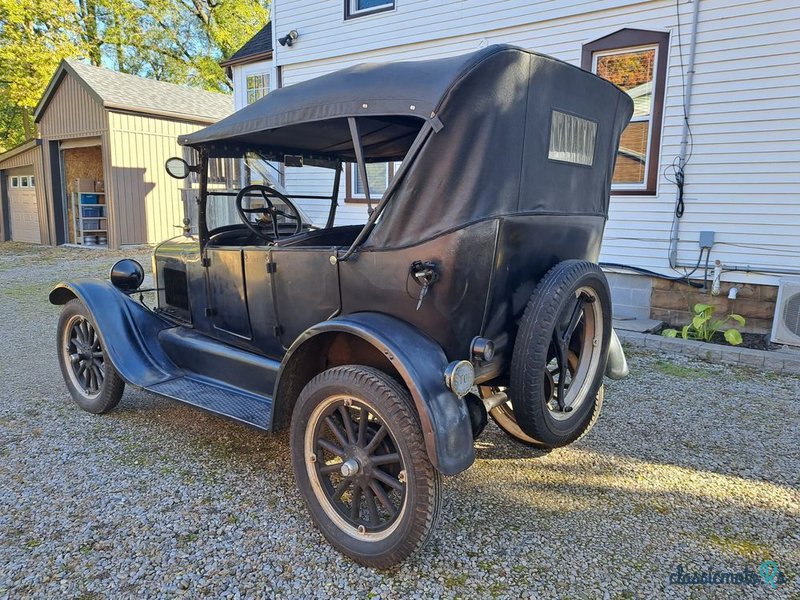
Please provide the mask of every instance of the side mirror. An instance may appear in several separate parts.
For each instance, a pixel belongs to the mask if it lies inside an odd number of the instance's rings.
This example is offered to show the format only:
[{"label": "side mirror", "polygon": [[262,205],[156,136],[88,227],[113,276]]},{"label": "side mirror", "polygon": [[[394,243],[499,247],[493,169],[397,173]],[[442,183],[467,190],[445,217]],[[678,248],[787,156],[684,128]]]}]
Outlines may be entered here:
[{"label": "side mirror", "polygon": [[137,290],[141,285],[144,279],[144,270],[142,266],[138,261],[131,259],[122,259],[114,264],[110,271],[110,279],[112,284],[121,291],[128,293]]},{"label": "side mirror", "polygon": [[167,173],[172,177],[178,179],[186,179],[192,171],[196,169],[196,168],[189,165],[184,159],[177,157],[172,157],[166,161],[165,166]]}]

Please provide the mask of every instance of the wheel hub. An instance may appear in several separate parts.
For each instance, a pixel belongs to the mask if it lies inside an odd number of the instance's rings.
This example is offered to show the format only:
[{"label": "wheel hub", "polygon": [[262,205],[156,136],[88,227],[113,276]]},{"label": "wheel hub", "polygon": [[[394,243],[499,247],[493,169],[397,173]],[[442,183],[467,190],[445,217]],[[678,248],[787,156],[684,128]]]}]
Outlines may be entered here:
[{"label": "wheel hub", "polygon": [[355,458],[351,458],[342,463],[341,470],[341,474],[346,477],[350,477],[354,476],[359,473],[360,467],[359,463]]}]

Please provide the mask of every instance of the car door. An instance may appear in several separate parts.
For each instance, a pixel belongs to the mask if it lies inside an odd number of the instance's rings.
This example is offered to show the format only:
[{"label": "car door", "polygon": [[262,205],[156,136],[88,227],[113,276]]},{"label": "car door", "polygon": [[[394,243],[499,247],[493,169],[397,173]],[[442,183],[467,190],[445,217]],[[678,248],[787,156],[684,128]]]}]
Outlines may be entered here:
[{"label": "car door", "polygon": [[283,247],[278,246],[271,249],[272,273],[277,326],[275,332],[277,339],[284,348],[288,348],[300,334],[313,325],[337,315],[341,307],[338,271],[338,264],[331,262],[331,256],[336,255],[333,248]]},{"label": "car door", "polygon": [[252,340],[252,331],[249,315],[243,249],[239,247],[208,247],[207,252],[207,273],[209,304],[207,312],[211,327],[209,333],[226,341],[247,342]]}]

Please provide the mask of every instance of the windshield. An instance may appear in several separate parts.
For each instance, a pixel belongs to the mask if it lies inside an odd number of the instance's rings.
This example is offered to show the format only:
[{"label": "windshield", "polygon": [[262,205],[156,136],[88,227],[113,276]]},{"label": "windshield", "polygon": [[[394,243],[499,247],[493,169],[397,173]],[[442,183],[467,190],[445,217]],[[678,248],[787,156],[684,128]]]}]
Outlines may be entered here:
[{"label": "windshield", "polygon": [[[236,196],[242,188],[252,185],[264,185],[284,192],[284,167],[279,163],[264,160],[255,155],[248,155],[242,158],[211,158],[208,163],[208,189],[206,215],[206,223],[210,233],[231,226],[237,226],[243,224],[236,209]],[[186,214],[190,219],[193,232],[197,234],[198,224],[198,213],[199,175],[193,172],[185,181],[185,186],[182,192]],[[266,207],[266,200],[257,192],[247,196],[242,203],[244,209],[258,209]],[[279,198],[269,198],[278,211],[285,212],[286,206]],[[257,211],[250,214],[253,221],[263,217],[263,213]],[[300,210],[304,222],[311,222],[301,209]],[[198,161],[194,156],[188,156],[187,161]],[[279,216],[279,223],[286,219]]]}]

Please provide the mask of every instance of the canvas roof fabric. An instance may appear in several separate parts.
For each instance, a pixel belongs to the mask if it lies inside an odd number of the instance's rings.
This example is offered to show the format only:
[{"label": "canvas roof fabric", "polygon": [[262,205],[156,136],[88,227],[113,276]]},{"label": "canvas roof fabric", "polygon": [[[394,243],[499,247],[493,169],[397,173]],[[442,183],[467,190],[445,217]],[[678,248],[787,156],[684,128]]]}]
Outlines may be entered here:
[{"label": "canvas roof fabric", "polygon": [[361,123],[365,154],[371,161],[401,159],[423,122],[427,120],[438,122],[435,113],[439,103],[450,85],[474,64],[478,64],[486,54],[496,51],[497,46],[492,50],[438,60],[400,62],[380,64],[364,63],[271,92],[265,97],[211,126],[179,139],[180,144],[195,146],[207,145],[214,154],[213,142],[224,141],[226,145],[245,147],[251,150],[305,152],[346,160],[355,158],[346,117],[364,117]]},{"label": "canvas roof fabric", "polygon": [[526,214],[585,215],[607,216],[612,175],[620,136],[634,111],[632,99],[616,86],[573,65],[516,47],[498,44],[463,56],[437,60],[360,65],[271,92],[266,97],[213,125],[179,139],[180,143],[205,148],[211,157],[259,150],[271,156],[295,153],[345,161],[355,160],[346,117],[357,117],[367,161],[402,160],[426,120],[436,132],[429,135],[394,187],[385,209],[364,247],[395,247],[409,245],[487,218]]},{"label": "canvas roof fabric", "polygon": [[122,73],[86,64],[75,59],[65,59],[59,66],[34,113],[37,122],[46,109],[50,99],[64,76],[70,74],[87,88],[92,95],[106,108],[143,113],[209,123],[217,121],[232,113],[234,108],[232,96]]}]

